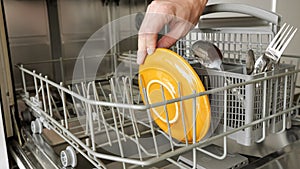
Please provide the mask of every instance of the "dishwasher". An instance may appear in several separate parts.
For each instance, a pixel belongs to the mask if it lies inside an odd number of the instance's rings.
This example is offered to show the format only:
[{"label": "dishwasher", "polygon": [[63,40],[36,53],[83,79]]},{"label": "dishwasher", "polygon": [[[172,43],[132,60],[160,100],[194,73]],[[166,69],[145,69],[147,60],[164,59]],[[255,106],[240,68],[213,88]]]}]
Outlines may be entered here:
[{"label": "dishwasher", "polygon": [[[282,61],[269,71],[256,74],[246,74],[246,59],[249,49],[253,50],[256,58],[263,54],[280,27],[280,16],[272,12],[241,4],[215,4],[206,7],[203,16],[225,12],[242,14],[242,17],[201,17],[197,26],[175,44],[171,49],[189,63],[202,81],[205,91],[199,92],[194,91],[188,95],[181,95],[181,81],[175,82],[178,86],[175,90],[179,94],[166,101],[165,96],[169,89],[165,90],[166,86],[160,84],[157,88],[161,92],[159,102],[149,103],[148,90],[138,72],[136,61],[136,50],[126,49],[118,39],[122,36],[131,38],[135,35],[143,17],[141,13],[113,20],[117,11],[114,6],[121,6],[123,1],[103,1],[102,5],[106,10],[109,23],[93,34],[81,47],[77,58],[60,57],[38,61],[26,61],[13,65],[20,85],[15,85],[15,98],[18,112],[12,120],[19,125],[14,126],[15,138],[10,140],[8,150],[19,167],[30,168],[219,168],[263,168],[264,164],[278,157],[291,149],[287,143],[297,142],[300,135],[298,124],[300,112],[300,94],[295,94],[298,89],[297,76],[300,70],[300,59],[296,56],[283,56]],[[223,57],[223,70],[204,69],[193,56],[191,45],[199,40],[210,41],[221,50]],[[197,110],[198,98],[208,97],[211,118],[208,131],[202,139],[197,139]],[[174,125],[167,115],[172,106],[176,108],[176,115],[183,120],[186,113],[191,114],[192,124],[187,125],[185,120],[180,121],[184,139],[175,139],[172,130]],[[159,109],[165,111],[165,129],[161,128],[153,117],[153,112]],[[50,11],[59,10],[62,4],[56,8],[48,7],[49,23],[50,30],[65,29],[50,23],[58,17]],[[119,33],[118,28],[123,24],[124,20],[129,22],[128,30]],[[63,38],[60,34],[62,46],[74,37]],[[56,50],[58,46],[54,42],[51,53],[61,56]],[[54,32],[49,34],[51,41],[57,42]],[[283,166],[278,158],[273,167]],[[108,39],[110,45],[99,46]],[[71,74],[68,80],[64,74]],[[146,0],[141,6],[147,4]]]}]

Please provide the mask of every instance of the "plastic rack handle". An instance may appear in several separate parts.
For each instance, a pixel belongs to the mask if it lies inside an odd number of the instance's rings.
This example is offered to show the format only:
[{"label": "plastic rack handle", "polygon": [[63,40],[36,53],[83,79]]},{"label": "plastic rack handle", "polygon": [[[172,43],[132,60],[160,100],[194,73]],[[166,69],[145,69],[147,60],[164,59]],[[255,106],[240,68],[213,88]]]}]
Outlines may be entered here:
[{"label": "plastic rack handle", "polygon": [[273,12],[269,11],[259,8],[244,4],[226,3],[222,3],[224,4],[214,4],[206,6],[202,14],[203,15],[214,13],[223,12],[228,12],[244,14],[248,15],[267,21],[276,25],[279,25],[281,17],[281,16]]}]

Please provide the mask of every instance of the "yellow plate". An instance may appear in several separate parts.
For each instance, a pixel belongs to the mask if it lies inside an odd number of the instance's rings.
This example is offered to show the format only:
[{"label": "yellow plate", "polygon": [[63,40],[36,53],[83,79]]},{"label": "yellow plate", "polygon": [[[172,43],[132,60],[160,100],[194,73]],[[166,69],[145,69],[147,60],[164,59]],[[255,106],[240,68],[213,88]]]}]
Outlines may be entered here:
[{"label": "yellow plate", "polygon": [[[143,65],[140,65],[139,70],[139,88],[144,102],[146,104],[143,92],[143,87],[147,93],[148,104],[151,104],[163,101],[163,94],[166,101],[169,100],[180,97],[178,83],[179,82],[180,86],[181,96],[185,96],[193,94],[193,91],[200,92],[206,91],[197,74],[187,61],[173,51],[167,49],[157,48],[153,55],[148,55]],[[182,101],[182,104],[179,102],[168,104],[166,108],[170,125],[172,137],[183,142],[187,139],[190,144],[193,140],[193,99]],[[207,95],[196,98],[196,141],[198,141],[205,136],[210,126],[210,121],[211,117],[209,100]],[[168,133],[168,127],[165,108],[166,107],[163,106],[150,109],[151,115],[156,124],[165,132]],[[183,123],[186,127],[186,139],[185,137]],[[163,87],[163,93],[161,90]],[[182,116],[182,111],[184,115]]]}]

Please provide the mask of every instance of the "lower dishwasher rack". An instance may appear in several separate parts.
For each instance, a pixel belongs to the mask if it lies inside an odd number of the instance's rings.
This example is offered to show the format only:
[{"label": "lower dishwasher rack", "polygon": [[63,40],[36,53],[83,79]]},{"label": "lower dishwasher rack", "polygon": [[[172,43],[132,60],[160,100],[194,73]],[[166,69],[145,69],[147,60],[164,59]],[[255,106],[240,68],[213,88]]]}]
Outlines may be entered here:
[{"label": "lower dishwasher rack", "polygon": [[[51,81],[47,77],[27,69],[19,65],[23,81],[23,90],[22,98],[36,118],[31,124],[32,133],[40,134],[45,131],[50,130],[54,132],[69,145],[65,150],[61,151],[60,155],[61,161],[64,167],[70,166],[75,167],[77,162],[76,154],[79,153],[97,168],[107,168],[106,161],[119,162],[123,168],[132,168],[140,166],[149,166],[165,160],[181,168],[188,168],[175,158],[186,152],[191,152],[191,167],[195,168],[197,164],[197,152],[199,151],[220,160],[225,158],[227,154],[227,138],[237,133],[260,128],[255,132],[255,138],[259,132],[259,138],[254,139],[249,144],[263,141],[270,130],[273,126],[271,122],[282,123],[280,133],[287,128],[286,122],[293,111],[300,108],[300,104],[292,105],[295,78],[300,70],[295,70],[295,67],[284,67],[278,71],[261,74],[255,78],[228,84],[224,80],[224,86],[210,86],[207,91],[179,97],[174,99],[152,104],[142,104],[138,90],[134,84],[135,79],[128,77],[113,77],[106,82],[98,81],[83,82],[66,86]],[[208,138],[198,141],[194,138],[193,143],[183,142],[173,139],[170,133],[165,132],[156,126],[151,116],[151,109],[160,106],[167,109],[167,105],[176,103],[180,104],[185,100],[192,100],[195,105],[197,98],[206,95],[213,97],[221,93],[222,99],[216,101],[222,105],[220,127],[221,129]],[[237,117],[232,116],[231,102],[234,89],[242,90],[243,97],[245,100],[249,85],[256,92],[260,93],[260,99],[255,102],[262,102],[261,107],[257,107],[261,113],[258,117],[254,110],[247,112],[250,120],[245,121],[239,125],[233,125],[229,123]],[[215,154],[203,148],[218,139],[223,139],[223,152]],[[33,90],[29,90],[27,85],[31,83],[35,86]],[[280,108],[277,107],[276,99],[282,101]],[[274,94],[279,88],[284,94]],[[196,130],[192,129],[193,135],[196,136]],[[194,109],[192,116],[196,117]],[[172,130],[169,124],[168,131]],[[211,112],[214,113],[212,104]],[[232,77],[229,73],[226,77]],[[249,137],[254,136],[250,133]]]}]

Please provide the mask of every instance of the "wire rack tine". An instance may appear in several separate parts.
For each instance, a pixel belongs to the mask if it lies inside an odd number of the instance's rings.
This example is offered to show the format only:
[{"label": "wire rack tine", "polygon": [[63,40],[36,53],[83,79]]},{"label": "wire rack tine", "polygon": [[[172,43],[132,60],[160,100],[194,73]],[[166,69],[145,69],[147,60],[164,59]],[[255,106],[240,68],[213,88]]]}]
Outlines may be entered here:
[{"label": "wire rack tine", "polygon": [[[153,140],[154,147],[157,158],[159,155],[158,146],[155,133],[153,124],[152,121],[153,123],[150,113],[150,109],[145,110],[147,111],[147,114],[149,122],[151,132]],[[144,84],[142,79],[143,79],[141,75],[138,76],[140,76],[139,80],[140,78],[140,83],[142,86],[143,96],[141,97],[144,97],[145,104],[148,105],[149,103],[147,94],[146,89],[143,85]]]},{"label": "wire rack tine", "polygon": [[[174,151],[173,139],[172,138],[172,133],[169,120],[169,115],[167,107],[167,103],[165,106],[164,104],[164,110],[166,115],[166,119],[168,130],[169,139],[172,152],[173,151]],[[164,101],[166,100],[165,96],[164,87],[163,85],[160,85],[160,88],[162,96],[162,100]]]},{"label": "wire rack tine", "polygon": [[102,93],[105,100],[108,101],[107,97],[102,86],[100,82],[98,82],[99,87]]},{"label": "wire rack tine", "polygon": [[[185,144],[188,145],[187,131],[186,129],[185,118],[184,113],[183,102],[181,99],[180,104],[180,109],[182,118],[182,122],[184,131],[185,140]],[[180,82],[176,83],[178,84],[178,90],[179,96],[177,97],[181,97],[181,87]]]},{"label": "wire rack tine", "polygon": [[[142,156],[139,140],[139,135],[140,137],[138,130],[138,129],[134,115],[134,111],[131,109],[129,109],[130,116],[132,120],[131,121],[132,127],[134,132],[134,136],[135,138],[138,151],[139,159],[142,160]],[[124,97],[126,97],[128,103],[132,104],[132,102],[133,102],[131,97],[130,96],[128,89],[126,86],[126,79],[124,78],[122,78],[123,81],[125,94]]]},{"label": "wire rack tine", "polygon": [[[132,82],[131,78],[127,76],[128,77],[123,77],[122,80],[123,80],[123,84],[126,94],[128,94],[128,103],[130,104],[134,104],[133,98],[132,87]],[[137,120],[135,114],[136,113],[131,113],[132,121],[134,122],[134,126],[136,129],[138,137],[140,137],[140,135],[141,135],[137,124]]]},{"label": "wire rack tine", "polygon": [[[98,129],[100,132],[101,128],[100,117],[99,112],[100,114],[99,107],[100,106],[95,106],[95,108],[97,115],[96,113],[97,117]],[[100,100],[99,97],[98,90],[97,92],[95,81],[93,81],[92,86],[93,87],[94,99],[98,101]]]},{"label": "wire rack tine", "polygon": [[[113,118],[115,129],[118,142],[119,149],[121,157],[124,157],[123,146],[121,140],[121,138],[118,131],[118,125],[116,115],[114,109],[114,107],[111,107],[111,111]],[[113,101],[112,96],[110,93],[109,98],[110,102],[112,102]],[[124,169],[125,167],[125,163],[122,163],[123,167]]]},{"label": "wire rack tine", "polygon": [[[118,101],[116,93],[115,83],[114,82],[114,78],[111,78],[110,82],[112,95],[113,98],[115,103],[119,102]],[[120,123],[120,125],[123,137],[126,142],[126,139],[124,129],[122,122],[122,120],[120,116],[120,110],[118,106],[116,109],[118,113],[117,113]],[[117,79],[115,79],[116,81],[117,84]],[[110,100],[111,103],[113,100]]]}]

